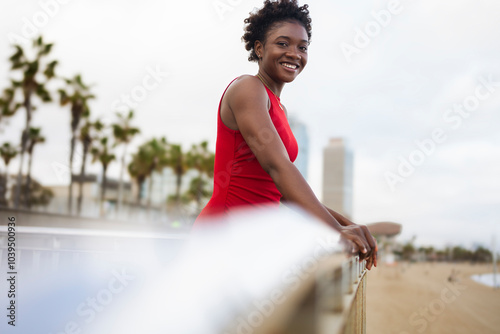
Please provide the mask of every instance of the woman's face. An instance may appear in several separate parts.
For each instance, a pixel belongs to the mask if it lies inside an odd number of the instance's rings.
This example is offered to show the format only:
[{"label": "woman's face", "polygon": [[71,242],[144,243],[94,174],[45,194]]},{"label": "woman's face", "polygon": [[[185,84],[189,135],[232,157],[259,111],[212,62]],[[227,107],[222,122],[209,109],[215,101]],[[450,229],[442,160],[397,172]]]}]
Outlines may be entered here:
[{"label": "woman's face", "polygon": [[262,57],[259,63],[261,69],[265,71],[274,81],[289,82],[294,80],[303,69],[307,63],[308,36],[305,28],[300,24],[296,22],[279,22],[268,31],[265,45],[257,42],[255,52]]}]

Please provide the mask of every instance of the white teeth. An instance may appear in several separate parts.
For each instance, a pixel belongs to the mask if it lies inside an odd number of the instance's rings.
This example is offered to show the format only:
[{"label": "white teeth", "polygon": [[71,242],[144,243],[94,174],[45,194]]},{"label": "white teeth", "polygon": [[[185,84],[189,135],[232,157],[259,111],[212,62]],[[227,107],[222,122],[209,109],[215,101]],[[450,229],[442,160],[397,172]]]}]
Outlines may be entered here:
[{"label": "white teeth", "polygon": [[288,68],[294,69],[298,68],[296,67],[298,66],[285,63],[282,63],[282,65]]}]

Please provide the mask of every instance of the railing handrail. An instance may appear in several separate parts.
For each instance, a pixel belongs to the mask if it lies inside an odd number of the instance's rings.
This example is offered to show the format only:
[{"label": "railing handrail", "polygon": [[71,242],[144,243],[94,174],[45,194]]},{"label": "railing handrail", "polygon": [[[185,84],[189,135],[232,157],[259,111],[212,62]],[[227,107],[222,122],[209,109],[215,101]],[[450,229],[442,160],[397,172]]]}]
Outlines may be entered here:
[{"label": "railing handrail", "polygon": [[[63,236],[86,237],[105,237],[142,239],[140,238],[149,239],[186,239],[189,235],[186,233],[166,233],[165,231],[155,232],[151,232],[128,230],[102,229],[94,229],[50,227],[28,226],[18,226],[15,234],[34,235],[52,235]],[[5,225],[0,227],[0,235],[3,233],[7,233],[8,228]]]},{"label": "railing handrail", "polygon": [[[301,333],[302,329],[295,331],[294,317],[311,317],[307,320],[302,320],[310,323],[315,322],[315,328],[308,328],[308,333],[320,334],[365,333],[365,310],[354,319],[355,324],[350,324],[352,312],[357,313],[355,302],[357,298],[364,298],[364,290],[361,296],[356,295],[364,282],[366,271],[366,261],[359,261],[358,255],[346,259],[344,254],[337,254],[319,263],[318,268],[308,279],[302,281],[300,288],[289,293],[286,297],[287,303],[276,309],[266,322],[256,329],[255,334],[285,333],[290,334]],[[314,312],[304,315],[299,314],[312,311],[303,309],[309,307],[307,299],[312,299],[314,307]],[[234,328],[227,333],[236,333]],[[337,275],[340,269],[342,275]]]},{"label": "railing handrail", "polygon": [[[366,283],[364,262],[360,262],[358,257],[347,258],[342,252],[339,234],[309,215],[289,214],[274,210],[254,212],[231,215],[234,224],[212,226],[199,234],[190,236],[190,242],[182,245],[182,251],[167,271],[152,278],[141,293],[127,301],[123,295],[122,322],[114,322],[104,317],[92,324],[88,332],[99,333],[99,328],[113,328],[107,332],[134,333],[134,319],[150,319],[145,323],[141,322],[142,329],[162,328],[162,332],[195,332],[215,334],[237,333],[235,322],[253,312],[257,304],[261,305],[277,288],[281,289],[284,302],[273,304],[273,310],[252,328],[254,334],[304,334],[319,334],[364,333],[365,309],[364,287]],[[52,255],[40,254],[24,257],[30,261],[45,262],[50,261],[55,268],[62,252],[66,261],[71,260],[65,251],[78,253],[81,249],[72,249],[72,236],[95,237],[76,229],[53,236],[47,228],[44,234],[23,233],[21,228],[18,237],[47,236],[48,244],[31,244],[36,248],[52,247]],[[131,249],[129,239],[117,237],[115,231],[108,236],[115,247],[107,248],[110,244],[100,239],[96,243],[106,246],[102,253],[111,254],[124,250],[125,260]],[[289,271],[299,264],[299,279],[292,285],[284,281],[282,274]],[[134,245],[144,246],[143,241],[148,239],[147,234],[142,238],[132,235],[139,242]],[[136,252],[130,260],[143,259],[142,254],[154,254]],[[154,248],[135,247],[135,249],[149,252]],[[194,325],[190,311],[195,313],[197,321]],[[160,238],[160,242],[179,239]],[[138,309],[139,304],[145,306]]]}]

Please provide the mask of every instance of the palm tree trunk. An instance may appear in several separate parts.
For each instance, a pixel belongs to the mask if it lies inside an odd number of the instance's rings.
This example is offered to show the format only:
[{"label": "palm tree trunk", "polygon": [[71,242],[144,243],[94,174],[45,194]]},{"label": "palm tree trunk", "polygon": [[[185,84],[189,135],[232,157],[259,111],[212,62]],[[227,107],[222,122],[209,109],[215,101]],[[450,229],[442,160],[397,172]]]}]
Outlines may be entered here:
[{"label": "palm tree trunk", "polygon": [[149,177],[148,191],[148,195],[147,208],[149,212],[151,206],[152,190],[153,185],[152,178],[153,180],[152,174],[153,176],[152,172]]},{"label": "palm tree trunk", "polygon": [[182,179],[182,175],[178,170],[176,177],[176,204],[179,205],[180,203],[180,191]]},{"label": "palm tree trunk", "polygon": [[141,195],[141,189],[143,184],[145,180],[145,177],[139,176],[138,176],[136,180],[137,180],[138,191],[137,192],[136,203],[138,208],[140,207],[141,203],[142,196]]},{"label": "palm tree trunk", "polygon": [[140,205],[141,199],[141,191],[142,181],[138,179],[137,180],[137,184],[138,188],[136,200],[137,207],[141,206]]},{"label": "palm tree trunk", "polygon": [[8,207],[8,195],[7,197],[8,191],[8,165],[6,165],[5,173],[4,176],[4,180],[1,181],[4,183],[4,187],[1,191],[0,196],[0,206],[4,206]]},{"label": "palm tree trunk", "polygon": [[[161,176],[161,181],[160,186],[161,184],[160,193],[160,198],[164,196],[162,195],[165,194],[164,187],[165,189],[165,180],[166,176],[164,172],[165,171],[162,171]],[[160,202],[160,212],[164,211],[164,209],[166,213],[167,209],[167,204],[168,196],[166,196],[166,198]]]},{"label": "palm tree trunk", "polygon": [[76,134],[73,130],[72,135],[70,147],[69,167],[70,175],[70,181],[68,191],[68,205],[67,203],[68,209],[68,214],[72,214],[73,189],[73,165],[74,151],[76,140]]},{"label": "palm tree trunk", "polygon": [[32,208],[31,207],[30,194],[31,172],[32,164],[32,159],[33,151],[31,150],[27,153],[29,153],[28,162],[28,168],[26,185],[25,194],[25,203],[28,209]]},{"label": "palm tree trunk", "polygon": [[89,147],[89,143],[88,143],[84,141],[83,148],[83,152],[82,163],[80,172],[79,189],[78,197],[77,202],[77,214],[81,216],[81,210],[83,198],[83,186],[85,174],[86,165],[86,161],[88,153]]},{"label": "palm tree trunk", "polygon": [[104,202],[106,189],[107,183],[106,173],[107,169],[107,165],[103,165],[103,178],[101,186],[101,194],[100,209],[100,213],[101,217],[104,216]]},{"label": "palm tree trunk", "polygon": [[19,206],[20,197],[21,193],[22,177],[22,172],[24,161],[24,155],[25,155],[31,122],[31,118],[32,110],[30,98],[31,98],[31,90],[28,90],[26,94],[24,104],[26,111],[26,125],[24,130],[22,134],[21,143],[20,162],[19,169],[17,177],[17,181],[15,194],[14,201],[14,207],[17,209]]},{"label": "palm tree trunk", "polygon": [[119,179],[118,192],[118,198],[116,206],[116,212],[118,212],[123,202],[123,180],[125,165],[125,161],[128,144],[126,143],[125,142],[124,152],[121,159],[121,167]]},{"label": "palm tree trunk", "polygon": [[203,181],[202,178],[202,173],[200,168],[199,175],[199,181],[197,185],[196,199],[197,205],[197,209],[200,210],[201,208],[201,198]]}]

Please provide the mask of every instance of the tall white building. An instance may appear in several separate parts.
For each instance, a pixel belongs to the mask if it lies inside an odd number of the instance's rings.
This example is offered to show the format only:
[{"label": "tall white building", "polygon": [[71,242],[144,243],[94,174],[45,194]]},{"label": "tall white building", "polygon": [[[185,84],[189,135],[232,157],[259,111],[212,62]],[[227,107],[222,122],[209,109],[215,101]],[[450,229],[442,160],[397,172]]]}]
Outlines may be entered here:
[{"label": "tall white building", "polygon": [[306,125],[295,116],[290,114],[288,117],[288,121],[291,129],[296,139],[298,144],[299,152],[298,156],[294,163],[305,179],[308,180],[308,174],[309,152],[309,138],[307,129]]},{"label": "tall white building", "polygon": [[331,138],[329,144],[324,148],[323,177],[323,203],[330,208],[349,218],[352,218],[353,179],[353,153],[347,146],[345,140],[341,138]]}]

